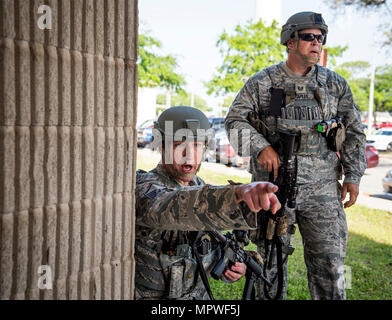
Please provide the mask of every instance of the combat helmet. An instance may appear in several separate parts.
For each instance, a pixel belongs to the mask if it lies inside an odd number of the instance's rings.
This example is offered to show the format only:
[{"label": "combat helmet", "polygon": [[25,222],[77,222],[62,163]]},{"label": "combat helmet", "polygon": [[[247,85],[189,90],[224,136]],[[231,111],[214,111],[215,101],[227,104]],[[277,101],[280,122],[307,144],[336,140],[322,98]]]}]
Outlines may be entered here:
[{"label": "combat helmet", "polygon": [[293,15],[288,19],[285,25],[283,25],[281,32],[281,44],[285,46],[287,42],[292,36],[294,32],[305,29],[317,28],[321,30],[325,36],[323,43],[323,46],[326,42],[326,39],[328,31],[328,27],[323,19],[321,14],[313,12],[306,11],[304,12],[300,12]]},{"label": "combat helmet", "polygon": [[199,110],[195,108],[187,106],[175,106],[165,110],[162,113],[154,123],[154,128],[160,132],[164,140],[181,141],[188,139],[207,141],[209,139],[210,125],[208,118]]}]

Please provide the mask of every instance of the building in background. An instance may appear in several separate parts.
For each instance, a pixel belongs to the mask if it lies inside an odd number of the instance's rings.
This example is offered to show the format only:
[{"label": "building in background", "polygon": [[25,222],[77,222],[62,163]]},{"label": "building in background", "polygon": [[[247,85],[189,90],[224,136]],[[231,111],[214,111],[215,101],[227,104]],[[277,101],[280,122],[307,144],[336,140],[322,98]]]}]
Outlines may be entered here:
[{"label": "building in background", "polygon": [[154,119],[157,117],[156,110],[157,106],[156,101],[159,89],[158,88],[138,87],[138,103],[137,122],[137,126],[141,125],[144,122],[148,120]]}]

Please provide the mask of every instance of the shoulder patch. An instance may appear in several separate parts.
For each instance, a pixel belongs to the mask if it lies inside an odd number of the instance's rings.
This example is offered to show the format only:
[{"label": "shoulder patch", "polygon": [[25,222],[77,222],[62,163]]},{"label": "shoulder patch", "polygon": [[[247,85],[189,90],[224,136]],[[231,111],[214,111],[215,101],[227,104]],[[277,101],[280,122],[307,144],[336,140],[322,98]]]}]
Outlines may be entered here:
[{"label": "shoulder patch", "polygon": [[155,185],[151,184],[149,188],[145,194],[149,199],[154,199],[160,191],[164,190],[166,188],[159,188]]}]

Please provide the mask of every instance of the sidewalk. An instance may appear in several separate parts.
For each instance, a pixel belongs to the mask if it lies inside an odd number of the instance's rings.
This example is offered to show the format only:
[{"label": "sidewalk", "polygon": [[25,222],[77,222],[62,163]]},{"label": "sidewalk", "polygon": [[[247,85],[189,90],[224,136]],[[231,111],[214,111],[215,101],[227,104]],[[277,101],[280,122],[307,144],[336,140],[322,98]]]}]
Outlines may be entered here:
[{"label": "sidewalk", "polygon": [[392,194],[383,193],[381,194],[374,194],[360,193],[360,195],[358,196],[356,204],[362,205],[372,209],[377,209],[384,210],[388,211],[392,213]]},{"label": "sidewalk", "polygon": [[388,170],[392,168],[392,153],[385,153],[379,152],[379,165],[374,168],[366,169],[365,173],[361,180],[360,187],[360,193],[356,203],[367,207],[376,209],[385,210],[392,212],[392,194],[384,192],[382,185],[382,179],[385,175]]}]

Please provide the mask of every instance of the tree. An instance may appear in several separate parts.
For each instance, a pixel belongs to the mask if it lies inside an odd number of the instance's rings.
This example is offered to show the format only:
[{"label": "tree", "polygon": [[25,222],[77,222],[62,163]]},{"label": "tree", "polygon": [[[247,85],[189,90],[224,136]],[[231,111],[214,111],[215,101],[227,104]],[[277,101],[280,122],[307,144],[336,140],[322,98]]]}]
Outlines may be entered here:
[{"label": "tree", "polygon": [[338,66],[334,71],[344,77],[347,81],[351,89],[355,101],[361,111],[367,111],[369,102],[369,87],[370,83],[369,76],[369,72],[370,64],[365,61],[356,61],[354,62],[346,62]]},{"label": "tree", "polygon": [[346,46],[342,47],[342,46],[329,47],[327,46],[324,48],[327,49],[328,54],[327,59],[327,67],[333,70],[337,63],[336,58],[341,57],[348,47]]},{"label": "tree", "polygon": [[[261,19],[257,22],[253,24],[250,20],[243,28],[240,24],[235,27],[234,33],[230,35],[225,31],[220,35],[217,45],[223,57],[222,65],[218,68],[216,74],[210,81],[205,84],[208,89],[207,94],[224,95],[231,93],[235,93],[240,90],[248,78],[266,67],[283,60],[286,47],[280,44],[280,29],[275,21],[269,26],[265,26]],[[342,56],[347,47],[336,46],[338,47],[328,47],[328,65],[332,66],[336,66],[336,58]]]},{"label": "tree", "polygon": [[376,68],[375,83],[375,103],[377,111],[387,111],[392,112],[392,65],[381,66]]},{"label": "tree", "polygon": [[178,92],[183,91],[183,87],[186,83],[184,77],[174,71],[178,66],[175,56],[169,55],[163,56],[156,53],[157,49],[161,48],[161,42],[157,40],[148,34],[142,34],[139,34],[138,63],[138,83],[140,87],[162,87],[168,90]]},{"label": "tree", "polygon": [[[355,100],[361,111],[367,111],[369,102],[370,80],[370,64],[365,61],[357,61],[355,62],[347,62],[342,64],[335,69],[336,72],[345,77],[352,91]],[[384,65],[386,66],[377,67],[375,74],[374,95],[375,111],[387,111],[392,112],[392,65]]]},{"label": "tree", "polygon": [[265,25],[261,19],[255,23],[249,20],[245,26],[237,25],[232,35],[225,31],[221,34],[216,44],[223,57],[223,62],[212,79],[204,85],[208,88],[207,94],[214,93],[217,95],[221,94],[234,93],[240,90],[247,79],[255,73],[272,64],[274,64],[283,59],[284,47],[280,45],[280,31],[275,20],[269,27]]},{"label": "tree", "polygon": [[236,97],[232,95],[228,95],[224,98],[223,102],[222,107],[227,108],[229,108],[233,102],[235,98]]},{"label": "tree", "polygon": [[345,77],[350,78],[356,78],[365,77],[370,67],[370,63],[366,61],[357,61],[353,62],[346,62],[342,64],[337,68],[335,69],[336,73],[339,70],[344,70],[347,74],[343,76]]},{"label": "tree", "polygon": [[[390,21],[392,18],[392,11],[390,7],[392,3],[392,0],[324,0],[332,9],[337,10],[341,9],[345,7],[354,7],[360,10],[363,9],[367,10],[368,9],[375,10],[380,13],[384,16],[386,15],[390,17]],[[388,22],[389,23],[380,24],[379,28],[385,39],[383,43],[384,46],[392,46],[392,23]]]}]

